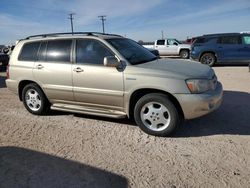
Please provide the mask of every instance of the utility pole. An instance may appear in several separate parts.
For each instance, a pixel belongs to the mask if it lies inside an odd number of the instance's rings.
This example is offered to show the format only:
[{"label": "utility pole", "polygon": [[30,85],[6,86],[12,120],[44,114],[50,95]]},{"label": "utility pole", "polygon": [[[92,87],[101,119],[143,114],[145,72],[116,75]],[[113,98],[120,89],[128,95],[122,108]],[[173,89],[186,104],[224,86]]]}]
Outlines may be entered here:
[{"label": "utility pole", "polygon": [[162,39],[164,39],[164,31],[162,29],[161,33],[162,35]]},{"label": "utility pole", "polygon": [[106,17],[108,16],[105,15],[100,15],[102,16],[98,16],[98,19],[99,17],[102,22],[103,35],[105,33],[104,22],[106,21]]},{"label": "utility pole", "polygon": [[71,31],[73,36],[74,31],[73,24],[73,18],[74,20],[73,15],[75,15],[75,13],[70,13],[69,16],[71,16],[67,19],[70,19],[71,27]]}]

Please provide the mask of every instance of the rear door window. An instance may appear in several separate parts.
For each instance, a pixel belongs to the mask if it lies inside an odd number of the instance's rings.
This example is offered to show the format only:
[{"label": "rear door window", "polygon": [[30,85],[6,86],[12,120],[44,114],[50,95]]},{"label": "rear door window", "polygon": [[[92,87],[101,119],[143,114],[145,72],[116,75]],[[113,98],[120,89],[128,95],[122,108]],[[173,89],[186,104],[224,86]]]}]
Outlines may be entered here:
[{"label": "rear door window", "polygon": [[37,55],[40,44],[40,40],[39,42],[32,42],[24,44],[23,48],[22,49],[20,54],[19,55],[18,60],[23,61],[36,61],[37,59]]},{"label": "rear door window", "polygon": [[165,40],[157,40],[157,45],[164,45],[165,44]]},{"label": "rear door window", "polygon": [[50,40],[52,41],[48,41],[47,46],[46,57],[46,61],[61,62],[70,62],[71,52],[72,40]]},{"label": "rear door window", "polygon": [[241,43],[240,40],[240,36],[222,36],[224,37],[220,37],[218,41],[218,43],[223,44],[240,44]]}]

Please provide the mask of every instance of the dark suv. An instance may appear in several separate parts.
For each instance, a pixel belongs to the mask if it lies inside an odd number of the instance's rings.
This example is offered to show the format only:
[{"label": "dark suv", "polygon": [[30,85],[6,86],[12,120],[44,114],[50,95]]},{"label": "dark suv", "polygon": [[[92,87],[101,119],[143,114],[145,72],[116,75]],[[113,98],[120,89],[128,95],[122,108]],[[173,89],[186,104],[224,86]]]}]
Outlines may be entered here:
[{"label": "dark suv", "polygon": [[212,66],[216,63],[218,63],[249,64],[250,62],[250,33],[226,33],[222,34],[215,34],[205,35],[198,37],[197,38],[192,45],[191,50],[191,58],[200,62],[207,65]]},{"label": "dark suv", "polygon": [[0,52],[0,67],[3,66],[7,66],[9,60],[9,56],[6,54]]}]

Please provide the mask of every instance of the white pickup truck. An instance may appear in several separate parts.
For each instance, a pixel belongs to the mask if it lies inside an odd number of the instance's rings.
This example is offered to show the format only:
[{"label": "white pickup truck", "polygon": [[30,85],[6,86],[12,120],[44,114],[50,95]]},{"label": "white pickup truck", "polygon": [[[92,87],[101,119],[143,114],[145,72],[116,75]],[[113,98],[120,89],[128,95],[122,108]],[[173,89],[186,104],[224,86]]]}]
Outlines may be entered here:
[{"label": "white pickup truck", "polygon": [[180,56],[180,57],[185,59],[189,58],[189,53],[191,49],[191,45],[187,44],[181,44],[178,40],[174,39],[159,39],[161,40],[156,40],[154,44],[152,45],[143,45],[145,48],[158,50],[160,56]]}]

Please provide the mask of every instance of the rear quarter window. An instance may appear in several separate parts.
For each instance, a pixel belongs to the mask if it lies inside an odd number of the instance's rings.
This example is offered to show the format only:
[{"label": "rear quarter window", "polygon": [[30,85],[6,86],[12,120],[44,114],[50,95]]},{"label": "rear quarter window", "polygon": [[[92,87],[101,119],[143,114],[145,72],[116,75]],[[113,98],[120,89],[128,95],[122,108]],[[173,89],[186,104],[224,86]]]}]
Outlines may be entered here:
[{"label": "rear quarter window", "polygon": [[35,61],[37,60],[37,56],[38,50],[40,46],[40,42],[32,42],[28,43],[25,43],[23,46],[18,58],[18,60],[23,61]]},{"label": "rear quarter window", "polygon": [[250,45],[250,35],[248,36],[243,36],[243,44]]}]

